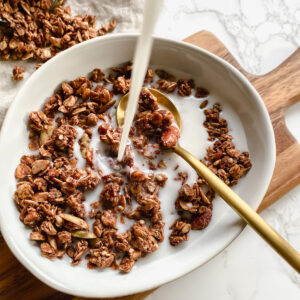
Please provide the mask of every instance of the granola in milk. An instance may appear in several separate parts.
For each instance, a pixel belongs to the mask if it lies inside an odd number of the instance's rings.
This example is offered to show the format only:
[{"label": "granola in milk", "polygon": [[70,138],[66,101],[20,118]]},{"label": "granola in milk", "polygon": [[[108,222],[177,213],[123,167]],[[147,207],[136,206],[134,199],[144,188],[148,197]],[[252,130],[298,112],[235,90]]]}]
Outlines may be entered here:
[{"label": "granola in milk", "polygon": [[[85,258],[89,268],[111,268],[129,273],[137,260],[148,254],[157,250],[164,239],[164,223],[159,196],[168,178],[162,171],[169,168],[164,160],[155,163],[154,158],[166,148],[175,146],[180,135],[178,129],[174,123],[174,116],[168,111],[160,108],[154,95],[145,86],[140,95],[138,110],[130,134],[131,144],[126,146],[124,158],[121,163],[116,160],[122,129],[115,126],[112,120],[117,102],[115,96],[129,92],[131,69],[131,62],[119,67],[112,68],[110,74],[106,74],[100,69],[94,69],[88,77],[80,77],[69,82],[64,82],[46,102],[42,110],[31,112],[28,120],[29,136],[29,148],[37,154],[22,156],[14,174],[18,182],[14,198],[20,213],[20,220],[32,229],[30,239],[38,243],[42,255],[48,258],[62,258],[65,254],[71,258],[73,265],[78,265]],[[227,122],[220,117],[221,107],[217,103],[209,108],[207,99],[208,91],[201,87],[196,87],[193,80],[178,79],[162,70],[155,70],[160,79],[154,82],[154,70],[148,69],[145,79],[145,85],[153,87],[167,93],[177,93],[183,97],[193,94],[204,99],[201,106],[206,117],[204,125],[207,129],[208,137],[214,143],[207,150],[207,154],[203,161],[212,171],[229,185],[234,185],[251,167],[249,153],[237,150],[232,141],[233,137],[228,134]],[[201,177],[191,186],[186,183],[188,174],[180,171],[176,180],[180,180],[182,184],[174,203],[179,216],[171,227],[169,242],[173,247],[188,239],[190,230],[201,230],[207,227],[212,217],[214,193]],[[106,151],[104,155],[114,171],[106,174],[94,164],[97,154],[91,145],[91,141],[94,134]],[[85,195],[98,187],[101,189],[97,201],[93,202],[89,211],[84,207]],[[75,143],[79,144],[81,156],[85,159],[86,164],[85,168],[77,167],[78,158],[74,154]],[[139,155],[149,167],[149,171],[143,172],[135,164],[136,155]],[[132,225],[126,232],[120,233],[118,229],[118,219],[122,224],[131,219]],[[152,171],[161,169],[162,173]],[[92,130],[96,125],[98,130]]]}]

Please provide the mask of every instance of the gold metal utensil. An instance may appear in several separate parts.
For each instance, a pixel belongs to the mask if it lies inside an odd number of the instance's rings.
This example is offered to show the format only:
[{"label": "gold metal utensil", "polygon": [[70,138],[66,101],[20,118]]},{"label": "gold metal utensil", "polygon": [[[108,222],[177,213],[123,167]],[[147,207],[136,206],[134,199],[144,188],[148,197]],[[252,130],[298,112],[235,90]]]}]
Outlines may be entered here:
[{"label": "gold metal utensil", "polygon": [[[281,236],[267,223],[243,200],[229,187],[207,167],[197,159],[190,153],[184,149],[178,144],[171,150],[179,155],[194,168],[197,173],[206,180],[210,187],[220,195],[231,208],[233,208],[240,217],[249,225],[280,255],[300,274],[300,254]],[[176,107],[170,99],[155,89],[149,89],[157,98],[159,104],[160,104],[169,110],[174,115],[177,125],[181,131],[182,127],[182,123],[180,115]],[[127,94],[121,98],[117,107],[116,116],[118,125],[123,126],[128,97],[128,94]]]}]

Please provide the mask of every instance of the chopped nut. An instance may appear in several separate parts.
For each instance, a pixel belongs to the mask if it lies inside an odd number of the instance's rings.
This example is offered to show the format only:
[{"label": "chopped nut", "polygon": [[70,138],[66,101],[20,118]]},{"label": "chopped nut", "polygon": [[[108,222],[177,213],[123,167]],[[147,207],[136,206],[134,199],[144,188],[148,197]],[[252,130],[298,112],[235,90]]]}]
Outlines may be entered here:
[{"label": "chopped nut", "polygon": [[209,208],[205,206],[202,206],[203,209],[200,215],[196,215],[193,219],[191,225],[193,230],[201,230],[207,227],[212,217],[212,210]]},{"label": "chopped nut", "polygon": [[178,94],[184,97],[184,96],[188,96],[192,94],[191,93],[192,88],[187,80],[183,79],[179,79],[177,82],[178,90]]},{"label": "chopped nut", "polygon": [[180,136],[180,134],[178,128],[174,126],[170,126],[164,131],[161,137],[161,141],[163,146],[167,148],[171,148],[175,147]]}]

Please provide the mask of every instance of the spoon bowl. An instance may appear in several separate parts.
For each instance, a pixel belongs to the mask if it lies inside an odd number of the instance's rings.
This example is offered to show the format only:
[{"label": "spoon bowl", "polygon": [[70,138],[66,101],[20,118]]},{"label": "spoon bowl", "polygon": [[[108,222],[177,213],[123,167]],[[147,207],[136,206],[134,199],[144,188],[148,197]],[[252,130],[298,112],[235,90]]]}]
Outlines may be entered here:
[{"label": "spoon bowl", "polygon": [[[182,122],[180,114],[177,108],[171,100],[166,96],[162,93],[157,90],[152,88],[148,88],[149,91],[156,97],[159,104],[168,110],[173,114],[175,120],[180,132],[182,129]],[[122,127],[124,124],[126,110],[128,101],[129,93],[126,93],[120,100],[117,106],[116,113],[116,119],[118,126]]]}]

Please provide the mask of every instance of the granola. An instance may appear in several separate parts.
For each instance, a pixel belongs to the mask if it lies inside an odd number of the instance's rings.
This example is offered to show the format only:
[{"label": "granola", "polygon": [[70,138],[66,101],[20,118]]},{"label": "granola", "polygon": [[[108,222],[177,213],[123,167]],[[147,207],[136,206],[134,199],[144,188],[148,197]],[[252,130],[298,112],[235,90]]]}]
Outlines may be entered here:
[{"label": "granola", "polygon": [[14,81],[18,81],[23,79],[25,70],[23,67],[19,66],[15,66],[13,69],[13,73],[12,78]]},{"label": "granola", "polygon": [[[20,220],[31,229],[30,238],[39,245],[42,256],[50,259],[61,258],[66,254],[71,260],[72,265],[76,266],[86,259],[88,268],[111,268],[126,273],[130,272],[139,259],[156,251],[165,237],[163,216],[161,211],[160,190],[164,188],[168,179],[164,171],[168,169],[168,163],[160,158],[154,159],[167,148],[175,147],[180,135],[172,114],[159,106],[157,99],[147,87],[155,87],[167,93],[176,93],[182,97],[194,95],[203,98],[200,107],[206,115],[204,125],[207,130],[208,138],[212,143],[203,160],[212,171],[229,185],[234,185],[252,167],[248,152],[240,152],[232,142],[233,138],[229,133],[227,121],[220,117],[221,108],[219,104],[210,105],[207,97],[209,92],[202,88],[196,87],[193,80],[179,79],[163,70],[147,70],[143,88],[140,95],[138,109],[129,135],[131,143],[126,146],[123,162],[116,161],[122,130],[112,121],[118,95],[129,91],[132,62],[112,68],[109,74],[96,67],[87,77],[79,77],[69,82],[63,82],[46,102],[41,110],[31,112],[28,119],[29,139],[29,150],[36,150],[36,155],[23,155],[15,171],[17,183],[14,199],[20,213]],[[173,171],[179,175],[173,179],[182,184],[174,201],[178,217],[170,228],[169,242],[174,247],[189,239],[190,230],[202,230],[208,226],[212,218],[214,192],[201,177],[192,185],[187,183],[189,179],[188,173],[179,170],[177,165]],[[106,161],[112,171],[107,173],[97,162],[98,158]],[[97,196],[93,203],[87,203],[87,197],[90,193]],[[136,161],[143,160],[145,166],[149,166],[148,170],[141,169]],[[120,233],[120,225],[128,223],[132,224],[124,231]],[[95,147],[95,139],[101,146],[101,154]],[[110,29],[104,26],[99,34],[106,33]],[[61,12],[63,8],[57,7],[57,13]],[[155,74],[160,77],[156,81]],[[80,18],[75,22],[82,22]]]},{"label": "granola", "polygon": [[[45,61],[56,55],[58,53],[74,45],[93,38],[97,36],[102,36],[112,31],[116,27],[116,22],[113,18],[108,25],[102,25],[100,29],[95,27],[96,17],[88,14],[84,15],[71,16],[71,6],[64,6],[64,1],[58,1],[46,0],[42,1],[24,0],[16,0],[14,1],[0,1],[0,17],[2,25],[0,29],[0,59],[5,60],[13,59],[14,60],[24,60],[33,59]],[[22,79],[22,68],[14,68],[14,79],[18,80]],[[99,78],[99,74],[94,75]]]}]

